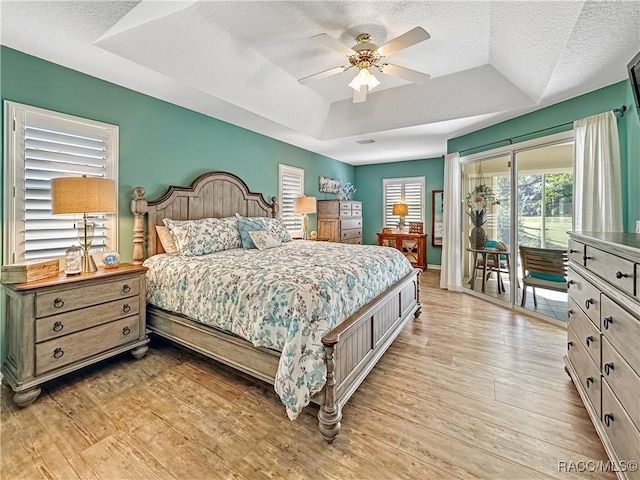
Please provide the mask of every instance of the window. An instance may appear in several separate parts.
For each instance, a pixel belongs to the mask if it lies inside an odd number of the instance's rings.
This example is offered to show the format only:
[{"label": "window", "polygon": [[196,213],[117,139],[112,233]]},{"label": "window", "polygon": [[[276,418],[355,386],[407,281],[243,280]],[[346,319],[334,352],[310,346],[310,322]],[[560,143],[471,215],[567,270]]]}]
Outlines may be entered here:
[{"label": "window", "polygon": [[[5,135],[6,153],[4,185],[5,197],[4,263],[13,263],[31,259],[59,257],[73,244],[79,245],[75,223],[81,219],[81,215],[51,215],[51,178],[84,175],[95,177],[112,178],[117,183],[118,147],[118,127],[77,117],[5,101]],[[96,225],[91,251],[117,250],[117,215],[113,214],[90,215]]]},{"label": "window", "polygon": [[294,212],[294,198],[304,195],[304,170],[302,169],[282,164],[279,164],[279,201],[281,214],[281,218],[290,234],[299,234],[302,230],[302,218],[300,214]]},{"label": "window", "polygon": [[406,225],[410,222],[424,222],[424,195],[425,177],[411,177],[409,178],[403,178],[383,179],[383,188],[384,192],[383,203],[384,226],[389,227],[396,227],[400,217],[392,214],[392,208],[395,203],[407,203],[409,213],[405,218]]}]

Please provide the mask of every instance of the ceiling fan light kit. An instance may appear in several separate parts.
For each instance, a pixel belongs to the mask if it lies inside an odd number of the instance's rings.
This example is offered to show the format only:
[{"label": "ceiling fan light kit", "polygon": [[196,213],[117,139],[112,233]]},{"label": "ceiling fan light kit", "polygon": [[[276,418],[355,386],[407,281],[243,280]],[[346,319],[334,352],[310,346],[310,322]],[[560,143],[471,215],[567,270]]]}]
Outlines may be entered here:
[{"label": "ceiling fan light kit", "polygon": [[349,65],[334,68],[300,79],[300,84],[305,84],[312,80],[323,78],[346,71],[353,67],[357,67],[359,71],[348,85],[355,90],[353,97],[353,103],[360,103],[366,101],[366,94],[381,83],[370,70],[374,66],[379,72],[398,77],[413,83],[421,84],[431,77],[429,75],[402,67],[381,62],[383,58],[431,37],[425,30],[420,27],[415,28],[399,36],[380,47],[373,43],[369,34],[363,33],[356,38],[357,44],[350,49],[326,34],[319,34],[312,38],[335,50],[347,55]]}]

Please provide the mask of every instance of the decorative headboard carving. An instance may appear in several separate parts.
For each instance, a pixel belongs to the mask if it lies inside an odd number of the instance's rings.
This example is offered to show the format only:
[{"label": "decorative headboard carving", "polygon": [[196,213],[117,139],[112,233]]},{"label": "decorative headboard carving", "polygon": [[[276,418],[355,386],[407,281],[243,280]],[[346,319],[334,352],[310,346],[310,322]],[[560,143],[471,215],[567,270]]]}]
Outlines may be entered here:
[{"label": "decorative headboard carving", "polygon": [[[141,186],[134,189],[135,198],[131,201],[131,210],[134,215],[133,240],[134,244],[133,255],[134,264],[141,264],[144,259],[163,252],[162,246],[157,239],[155,225],[163,225],[162,219],[167,218],[178,220],[192,220],[204,218],[219,218],[233,216],[237,213],[248,217],[277,217],[278,211],[277,197],[273,196],[269,204],[260,193],[251,192],[245,182],[234,174],[219,171],[202,174],[188,187],[172,186],[158,199],[150,201],[144,200],[144,190]],[[146,250],[144,243],[146,233]]]}]

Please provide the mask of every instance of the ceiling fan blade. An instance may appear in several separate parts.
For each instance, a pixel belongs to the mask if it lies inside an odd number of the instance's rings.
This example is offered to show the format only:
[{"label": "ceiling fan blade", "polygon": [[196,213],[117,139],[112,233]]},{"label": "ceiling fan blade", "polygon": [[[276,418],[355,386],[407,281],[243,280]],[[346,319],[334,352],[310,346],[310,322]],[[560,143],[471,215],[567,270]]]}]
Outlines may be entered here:
[{"label": "ceiling fan blade", "polygon": [[417,84],[424,84],[430,77],[430,75],[410,69],[403,67],[391,64],[385,64],[380,67],[382,73],[394,76],[408,81]]},{"label": "ceiling fan blade", "polygon": [[311,81],[323,78],[344,72],[350,68],[340,66],[311,75],[300,79],[297,81],[301,84],[306,84]]},{"label": "ceiling fan blade", "polygon": [[348,47],[344,45],[332,37],[325,33],[312,36],[311,39],[348,56],[355,54],[355,51]]},{"label": "ceiling fan blade", "polygon": [[366,97],[368,89],[368,85],[364,85],[360,87],[360,90],[354,90],[353,101],[353,103],[362,103],[366,101]]},{"label": "ceiling fan blade", "polygon": [[388,56],[399,51],[426,40],[430,38],[430,34],[421,27],[415,27],[415,28],[391,40],[381,47],[376,50],[381,56]]}]

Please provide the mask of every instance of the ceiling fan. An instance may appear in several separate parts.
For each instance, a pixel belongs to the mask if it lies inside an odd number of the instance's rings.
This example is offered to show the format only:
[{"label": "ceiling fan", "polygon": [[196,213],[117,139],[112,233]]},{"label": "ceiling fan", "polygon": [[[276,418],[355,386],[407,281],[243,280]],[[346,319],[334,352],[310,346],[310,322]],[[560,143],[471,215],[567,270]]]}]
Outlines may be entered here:
[{"label": "ceiling fan", "polygon": [[431,38],[429,34],[420,26],[415,28],[391,40],[380,47],[371,42],[370,34],[362,33],[356,39],[357,43],[354,47],[349,48],[325,33],[315,35],[312,39],[347,56],[349,64],[344,66],[340,66],[305,77],[298,80],[302,84],[344,72],[354,67],[358,67],[358,72],[354,78],[348,85],[354,89],[353,103],[360,103],[366,101],[366,94],[381,83],[369,69],[375,68],[382,73],[398,77],[413,83],[422,84],[429,79],[430,75],[392,64],[383,63],[383,59],[394,53]]}]

